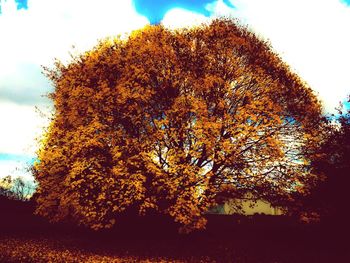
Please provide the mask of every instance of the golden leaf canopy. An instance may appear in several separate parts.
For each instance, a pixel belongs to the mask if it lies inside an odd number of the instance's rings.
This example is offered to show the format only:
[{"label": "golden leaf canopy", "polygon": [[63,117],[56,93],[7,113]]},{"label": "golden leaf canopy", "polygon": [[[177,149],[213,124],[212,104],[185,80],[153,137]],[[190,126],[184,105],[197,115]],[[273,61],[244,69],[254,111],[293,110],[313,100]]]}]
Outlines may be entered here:
[{"label": "golden leaf canopy", "polygon": [[317,125],[321,115],[320,104],[310,88],[274,53],[269,45],[254,34],[231,20],[218,19],[208,24],[191,29],[169,30],[160,25],[146,27],[131,34],[126,40],[110,39],[102,41],[92,50],[78,56],[68,65],[57,62],[55,68],[46,72],[56,88],[50,96],[55,106],[53,119],[38,154],[39,162],[35,163],[34,172],[39,185],[37,213],[56,221],[68,219],[95,229],[112,227],[119,212],[133,208],[144,214],[151,209],[171,216],[187,230],[204,228],[206,221],[203,215],[209,208],[230,198],[240,198],[248,193],[257,198],[264,198],[273,202],[281,198],[289,198],[292,191],[307,191],[307,186],[316,179],[308,168],[308,156],[317,142]]}]

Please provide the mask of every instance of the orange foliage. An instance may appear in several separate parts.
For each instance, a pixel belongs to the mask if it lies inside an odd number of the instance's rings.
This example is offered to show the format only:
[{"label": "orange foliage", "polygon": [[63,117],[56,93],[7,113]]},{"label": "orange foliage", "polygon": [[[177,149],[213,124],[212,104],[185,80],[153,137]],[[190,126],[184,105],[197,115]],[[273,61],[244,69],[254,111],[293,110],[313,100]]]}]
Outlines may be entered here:
[{"label": "orange foliage", "polygon": [[249,192],[256,197],[262,197],[273,202],[280,198],[288,198],[291,191],[305,191],[307,185],[316,178],[308,170],[307,160],[309,152],[317,142],[317,125],[321,114],[320,105],[311,89],[274,54],[269,45],[244,28],[229,20],[220,19],[193,29],[172,31],[160,26],[150,26],[135,32],[126,40],[115,39],[103,41],[92,50],[75,58],[73,62],[66,66],[57,61],[55,69],[49,71],[48,76],[54,82],[55,90],[51,95],[55,108],[54,117],[38,156],[39,161],[34,168],[36,178],[39,183],[38,213],[55,221],[70,219],[94,229],[107,228],[113,225],[117,214],[131,207],[138,209],[142,215],[150,209],[170,215],[188,230],[203,228],[206,222],[203,215],[210,207],[233,197],[239,197]]}]

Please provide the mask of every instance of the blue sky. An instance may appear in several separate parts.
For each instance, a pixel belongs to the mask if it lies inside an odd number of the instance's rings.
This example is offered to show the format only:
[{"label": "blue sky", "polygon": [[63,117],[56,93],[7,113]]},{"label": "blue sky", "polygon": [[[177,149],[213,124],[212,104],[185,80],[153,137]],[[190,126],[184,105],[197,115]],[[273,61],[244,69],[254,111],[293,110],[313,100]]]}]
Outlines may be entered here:
[{"label": "blue sky", "polygon": [[[198,13],[208,17],[213,13],[206,6],[214,2],[211,0],[176,0],[172,1],[156,0],[134,0],[133,2],[135,6],[136,11],[141,14],[147,17],[151,24],[155,24],[161,22],[165,15],[168,11],[175,8],[179,8]],[[233,4],[229,0],[224,0],[223,3],[229,7],[234,8]]]},{"label": "blue sky", "polygon": [[16,168],[25,166],[34,156],[42,130],[48,123],[48,118],[52,105],[43,95],[52,90],[52,86],[41,73],[41,65],[51,66],[54,58],[59,58],[65,63],[69,62],[69,52],[78,53],[89,49],[95,45],[98,39],[119,34],[127,34],[150,23],[161,23],[170,28],[195,25],[221,15],[234,17],[249,25],[250,29],[271,42],[274,49],[301,77],[305,79],[319,96],[324,105],[325,112],[333,112],[339,101],[344,100],[350,91],[350,34],[348,34],[350,25],[350,0],[201,0],[101,0],[97,1],[83,0],[0,0],[0,26],[1,30],[0,53],[0,121],[2,125],[0,132],[0,177],[19,172]]}]

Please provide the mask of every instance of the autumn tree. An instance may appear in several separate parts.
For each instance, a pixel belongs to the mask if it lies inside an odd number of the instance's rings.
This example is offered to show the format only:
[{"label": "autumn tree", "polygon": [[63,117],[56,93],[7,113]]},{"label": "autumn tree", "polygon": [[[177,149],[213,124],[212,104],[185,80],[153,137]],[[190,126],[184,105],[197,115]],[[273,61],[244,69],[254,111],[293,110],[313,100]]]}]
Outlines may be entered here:
[{"label": "autumn tree", "polygon": [[[300,198],[299,202],[304,209],[308,214],[317,213],[321,220],[321,222],[332,223],[332,227],[343,227],[349,223],[350,215],[348,200],[348,189],[350,182],[350,109],[345,109],[343,106],[338,109],[338,114],[329,117],[325,119],[325,123],[323,131],[323,139],[321,142],[311,163],[313,170],[317,173],[323,176],[323,180],[311,188],[311,194]],[[350,104],[350,95],[347,100]]]},{"label": "autumn tree", "polygon": [[30,186],[30,183],[25,181],[22,177],[16,177],[14,178],[10,175],[0,179],[0,196],[4,196],[9,199],[14,199],[18,200],[25,201],[29,200],[30,197],[34,191],[34,187]]},{"label": "autumn tree", "polygon": [[55,68],[48,70],[48,76],[56,87],[51,96],[55,109],[51,124],[46,133],[38,154],[38,161],[34,166],[34,175],[39,183],[37,213],[54,221],[71,220],[94,229],[107,228],[113,226],[117,214],[132,208],[144,214],[150,209],[171,216],[187,230],[204,228],[206,221],[203,215],[211,207],[230,198],[240,198],[248,193],[255,198],[264,198],[274,203],[281,198],[288,199],[294,191],[305,192],[317,177],[309,171],[309,157],[318,141],[317,128],[321,112],[319,103],[312,91],[273,51],[269,44],[232,20],[220,19],[192,29],[170,30],[160,25],[146,27],[132,33],[124,40],[118,38],[101,41],[94,49],[78,56],[68,65],[57,62]]}]

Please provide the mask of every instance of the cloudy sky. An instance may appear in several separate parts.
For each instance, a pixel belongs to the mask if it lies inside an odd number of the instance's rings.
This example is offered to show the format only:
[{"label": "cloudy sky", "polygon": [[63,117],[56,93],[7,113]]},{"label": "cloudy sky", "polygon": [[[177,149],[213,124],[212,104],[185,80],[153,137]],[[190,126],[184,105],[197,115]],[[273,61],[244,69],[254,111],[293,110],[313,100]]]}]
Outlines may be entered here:
[{"label": "cloudy sky", "polygon": [[119,34],[124,34],[148,24],[161,22],[168,27],[192,26],[215,17],[224,15],[238,18],[258,34],[271,42],[273,47],[298,74],[308,82],[323,102],[325,113],[333,112],[339,101],[344,101],[350,90],[350,0],[171,0],[98,0],[0,0],[0,177],[8,175],[25,175],[25,167],[34,159],[37,139],[47,123],[51,105],[44,95],[52,90],[52,86],[41,72],[41,65],[51,66],[54,58],[69,62],[69,53],[81,52],[94,46],[98,39]]}]

